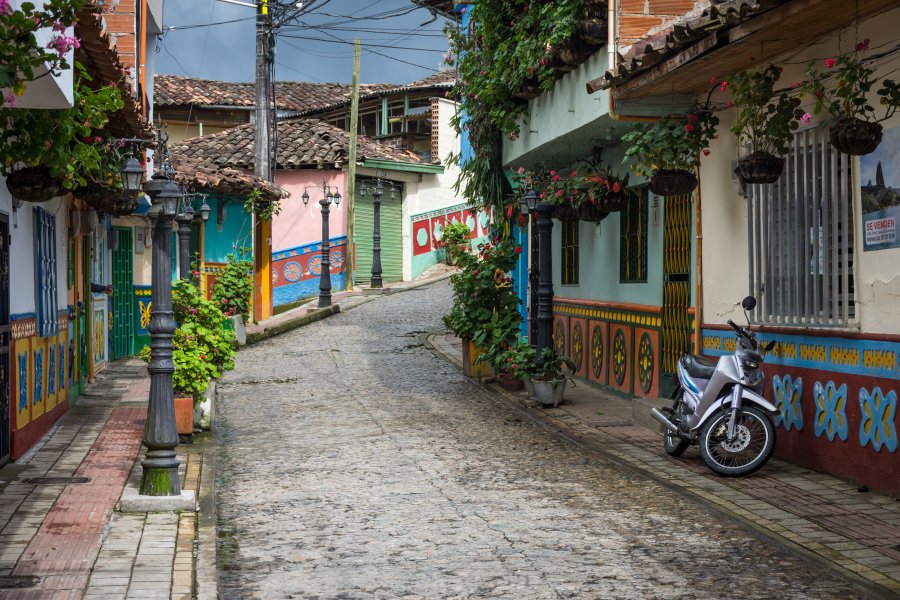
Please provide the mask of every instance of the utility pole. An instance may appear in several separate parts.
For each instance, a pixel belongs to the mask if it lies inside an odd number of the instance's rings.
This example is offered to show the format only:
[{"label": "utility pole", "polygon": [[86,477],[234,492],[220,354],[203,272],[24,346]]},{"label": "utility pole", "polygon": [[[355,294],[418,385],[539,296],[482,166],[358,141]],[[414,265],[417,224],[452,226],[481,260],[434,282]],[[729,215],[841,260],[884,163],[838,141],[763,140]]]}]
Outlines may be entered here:
[{"label": "utility pole", "polygon": [[[272,113],[272,84],[271,77],[274,60],[274,33],[268,0],[258,0],[257,9],[256,52],[256,113],[254,159],[254,175],[267,181],[274,181],[274,172],[272,166],[272,125],[274,121]],[[258,322],[271,317],[271,222],[259,219],[254,212],[251,216],[252,222],[252,242],[254,262],[254,271],[253,318]]]},{"label": "utility pole", "polygon": [[352,86],[349,145],[349,158],[346,213],[347,222],[348,248],[345,270],[348,291],[352,290],[354,281],[355,257],[354,234],[354,219],[356,184],[355,186],[356,170],[359,89],[360,59],[360,40],[356,38],[354,46],[354,61],[352,79]]}]

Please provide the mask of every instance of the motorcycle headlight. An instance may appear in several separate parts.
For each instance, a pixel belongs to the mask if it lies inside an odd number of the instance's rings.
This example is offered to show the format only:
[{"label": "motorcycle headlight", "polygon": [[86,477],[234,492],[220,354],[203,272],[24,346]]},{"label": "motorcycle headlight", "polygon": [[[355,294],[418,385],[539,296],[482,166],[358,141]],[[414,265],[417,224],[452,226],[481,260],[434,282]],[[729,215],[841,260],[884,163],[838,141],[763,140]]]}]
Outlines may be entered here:
[{"label": "motorcycle headlight", "polygon": [[745,360],[741,363],[745,369],[752,370],[757,369],[759,366],[758,362],[750,360]]}]

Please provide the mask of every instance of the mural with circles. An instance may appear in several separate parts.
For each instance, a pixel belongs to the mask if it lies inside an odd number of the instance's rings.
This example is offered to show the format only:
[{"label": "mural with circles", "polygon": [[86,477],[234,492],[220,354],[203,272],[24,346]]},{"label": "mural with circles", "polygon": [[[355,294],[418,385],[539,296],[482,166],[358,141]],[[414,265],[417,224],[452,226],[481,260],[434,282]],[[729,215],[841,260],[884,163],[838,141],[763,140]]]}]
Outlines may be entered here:
[{"label": "mural with circles", "polygon": [[[318,293],[322,267],[321,246],[318,242],[284,250],[273,253],[272,266],[272,278],[273,304],[277,307]],[[346,289],[346,277],[345,270],[347,251],[347,236],[331,238],[329,250],[332,291],[340,291]]]},{"label": "mural with circles", "polygon": [[442,238],[442,233],[445,226],[453,222],[464,222],[469,228],[474,242],[489,236],[490,219],[486,212],[474,212],[464,204],[457,205],[411,216],[412,248],[412,274],[413,278],[428,268],[445,259]]}]

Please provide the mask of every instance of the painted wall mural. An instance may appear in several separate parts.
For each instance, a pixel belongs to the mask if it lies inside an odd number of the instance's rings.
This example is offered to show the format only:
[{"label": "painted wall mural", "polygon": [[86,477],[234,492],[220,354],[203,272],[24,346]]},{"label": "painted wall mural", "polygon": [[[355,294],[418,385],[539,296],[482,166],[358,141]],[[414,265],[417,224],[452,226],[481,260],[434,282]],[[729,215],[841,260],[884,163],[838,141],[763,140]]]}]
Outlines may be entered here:
[{"label": "painted wall mural", "polygon": [[[776,450],[780,457],[805,467],[830,473],[889,493],[900,494],[900,462],[897,458],[898,446],[897,383],[900,378],[900,342],[882,336],[877,339],[867,339],[854,335],[825,337],[765,332],[759,335],[764,343],[773,339],[779,343],[767,358],[764,370],[772,383],[766,394],[780,410],[776,420],[780,430]],[[731,330],[704,328],[702,342],[705,355],[720,356],[733,351],[735,340]],[[812,417],[812,428],[802,425]]]},{"label": "painted wall mural", "polygon": [[150,343],[149,327],[150,321],[150,315],[152,307],[152,295],[151,286],[147,285],[135,285],[134,290],[136,310],[135,311],[135,350],[138,351],[142,348]]},{"label": "painted wall mural", "polygon": [[412,248],[412,277],[414,278],[431,266],[444,259],[444,249],[442,241],[442,232],[444,227],[451,222],[464,222],[472,232],[471,238],[475,240],[486,237],[489,233],[490,219],[486,212],[473,213],[464,203],[448,207],[411,216]]},{"label": "painted wall mural", "polygon": [[[278,306],[290,303],[319,293],[319,283],[322,270],[321,253],[321,243],[317,242],[274,252],[273,251],[272,266],[273,305]],[[347,236],[330,238],[330,251],[332,292],[346,290],[346,280]]]}]

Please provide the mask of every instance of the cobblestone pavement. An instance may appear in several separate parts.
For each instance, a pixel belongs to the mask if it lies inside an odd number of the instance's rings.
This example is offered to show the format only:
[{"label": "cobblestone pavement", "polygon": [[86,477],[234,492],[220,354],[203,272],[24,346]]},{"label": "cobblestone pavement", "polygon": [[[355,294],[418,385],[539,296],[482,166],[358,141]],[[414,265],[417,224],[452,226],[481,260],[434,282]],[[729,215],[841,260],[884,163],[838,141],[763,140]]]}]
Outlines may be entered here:
[{"label": "cobblestone pavement", "polygon": [[446,282],[378,300],[241,351],[236,370],[227,374],[219,389],[218,500],[222,597],[233,598],[873,598],[876,594],[752,533],[674,491],[566,441],[514,411],[422,346],[422,333],[441,329],[440,316],[449,308],[450,296]]}]

